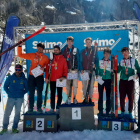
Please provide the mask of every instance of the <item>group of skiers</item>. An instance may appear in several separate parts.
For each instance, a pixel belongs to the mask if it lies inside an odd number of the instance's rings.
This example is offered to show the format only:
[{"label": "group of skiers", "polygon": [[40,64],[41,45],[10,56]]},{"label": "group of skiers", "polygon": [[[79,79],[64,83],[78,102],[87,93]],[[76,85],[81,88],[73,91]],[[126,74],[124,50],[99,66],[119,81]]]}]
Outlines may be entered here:
[{"label": "group of skiers", "polygon": [[[95,76],[103,81],[103,83],[98,83],[99,98],[98,103],[98,109],[99,111],[98,116],[104,116],[103,109],[103,93],[105,87],[106,93],[106,116],[108,116],[111,108],[110,102],[111,102],[110,98],[111,88],[111,61],[109,58],[111,54],[111,50],[108,48],[104,50],[104,57],[100,60],[98,59],[98,55],[96,52],[95,61],[93,65],[94,46],[92,46],[92,38],[85,38],[86,48],[80,51],[74,45],[73,47],[74,39],[71,35],[67,39],[67,45],[62,49],[57,45],[54,46],[54,50],[53,59],[51,66],[51,74],[49,80],[49,74],[48,70],[49,68],[50,62],[49,58],[43,54],[44,47],[45,48],[44,44],[40,43],[37,44],[37,53],[32,53],[22,54],[22,44],[18,48],[18,53],[19,57],[30,60],[31,61],[31,65],[29,73],[28,82],[28,87],[27,84],[27,80],[24,75],[22,71],[22,66],[18,64],[15,68],[15,72],[12,76],[8,77],[4,85],[4,88],[8,95],[8,99],[7,104],[5,111],[3,123],[3,129],[0,133],[2,134],[7,132],[7,128],[9,123],[9,117],[14,105],[15,107],[15,116],[13,126],[13,132],[18,133],[17,127],[19,119],[21,104],[24,94],[29,90],[29,108],[27,113],[29,114],[33,113],[35,88],[37,91],[37,112],[42,114],[42,94],[44,82],[44,76],[43,78],[44,73],[40,74],[36,79],[33,75],[32,70],[39,66],[41,70],[45,72],[45,82],[48,84],[50,81],[51,102],[51,106],[50,113],[54,113],[55,107],[55,99],[56,89],[57,88],[57,95],[58,97],[56,109],[57,114],[59,111],[59,107],[62,101],[62,87],[55,87],[57,79],[61,80],[67,79],[66,81],[67,97],[66,104],[71,104],[71,89],[73,85],[73,103],[77,104],[76,96],[77,92],[79,76],[79,70],[81,74],[92,72],[91,71],[91,67],[93,68],[93,72],[90,81],[90,85],[88,103],[92,105],[92,98],[94,86]],[[139,77],[140,75],[140,68],[136,59],[129,57],[129,51],[128,47],[123,47],[121,51],[124,58],[120,62],[118,66],[118,71],[113,71],[113,73],[120,73],[120,80],[119,87],[120,99],[121,113],[120,117],[123,118],[125,110],[125,98],[127,94],[129,101],[129,119],[133,119],[132,113],[134,96],[134,81],[133,77],[136,69]],[[83,104],[87,103],[85,99],[86,95],[88,80],[83,80],[82,82],[83,86],[82,91],[83,89],[83,95],[84,97]],[[67,78],[67,73],[77,73],[78,76],[77,79],[68,79]],[[133,132],[140,133],[140,120],[138,124],[139,128]]]}]

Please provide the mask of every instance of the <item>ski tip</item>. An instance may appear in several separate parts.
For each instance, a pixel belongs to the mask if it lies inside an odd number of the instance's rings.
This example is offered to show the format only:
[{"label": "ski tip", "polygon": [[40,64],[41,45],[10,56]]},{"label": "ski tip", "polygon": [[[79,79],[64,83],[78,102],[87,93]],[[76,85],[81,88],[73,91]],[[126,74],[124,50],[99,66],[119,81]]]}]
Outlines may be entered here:
[{"label": "ski tip", "polygon": [[42,29],[45,30],[45,26],[43,26]]}]

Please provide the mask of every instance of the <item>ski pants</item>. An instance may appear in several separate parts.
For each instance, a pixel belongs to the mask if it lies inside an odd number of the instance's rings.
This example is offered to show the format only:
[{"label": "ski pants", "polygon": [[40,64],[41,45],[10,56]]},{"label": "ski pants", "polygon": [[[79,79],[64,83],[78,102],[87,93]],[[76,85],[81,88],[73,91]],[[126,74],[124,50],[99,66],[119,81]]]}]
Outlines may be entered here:
[{"label": "ski pants", "polygon": [[124,112],[125,112],[125,100],[126,94],[128,96],[129,104],[128,110],[130,114],[131,113],[132,113],[133,106],[134,94],[134,81],[133,80],[127,81],[129,80],[122,80],[121,78],[119,85],[120,100],[121,111]]},{"label": "ski pants", "polygon": [[[89,98],[92,98],[94,86],[95,76],[93,78],[93,74],[92,76],[90,85],[89,94]],[[86,97],[87,86],[89,81],[85,81],[87,80],[83,81],[82,82],[83,87],[82,87],[84,98]],[[84,72],[88,72],[89,74],[89,70],[84,70]],[[94,70],[93,72],[95,73]]]},{"label": "ski pants", "polygon": [[28,82],[29,96],[29,109],[33,109],[34,105],[34,100],[35,88],[37,88],[37,109],[41,109],[42,105],[42,94],[44,82],[44,78],[43,75],[39,76],[35,78],[33,75],[29,75]]},{"label": "ski pants", "polygon": [[57,87],[56,86],[56,81],[51,81],[50,83],[51,97],[51,109],[55,109],[55,100],[56,88],[57,88],[57,95],[58,99],[57,100],[57,104],[56,109],[59,109],[60,104],[61,106],[62,98],[62,87]]},{"label": "ski pants", "polygon": [[106,79],[108,80],[103,80],[104,82],[102,85],[98,84],[99,97],[98,104],[98,109],[99,111],[103,111],[103,94],[104,88],[105,86],[106,94],[106,112],[110,112],[110,101],[111,87],[111,79]]},{"label": "ski pants", "polygon": [[8,97],[6,108],[4,113],[3,124],[3,129],[7,129],[7,128],[9,124],[9,116],[10,116],[13,109],[14,106],[15,108],[15,113],[14,120],[12,128],[15,129],[17,129],[19,120],[20,118],[20,114],[21,108],[24,98],[12,98]]},{"label": "ski pants", "polygon": [[[78,83],[78,79],[69,80],[67,79],[66,87],[67,91],[67,97],[69,97],[70,93],[70,89],[71,87],[72,88],[71,86],[70,88],[71,83],[72,80],[73,84],[73,91],[74,97],[75,97],[77,93]],[[72,72],[72,70],[69,69],[69,72]],[[74,72],[76,73],[76,71],[73,71]]]}]

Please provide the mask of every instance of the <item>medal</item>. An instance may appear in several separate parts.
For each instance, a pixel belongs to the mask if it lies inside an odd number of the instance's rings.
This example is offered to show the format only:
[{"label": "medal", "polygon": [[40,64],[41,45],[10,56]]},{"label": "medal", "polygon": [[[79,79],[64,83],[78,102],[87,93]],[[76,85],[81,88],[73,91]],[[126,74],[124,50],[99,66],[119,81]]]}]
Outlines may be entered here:
[{"label": "medal", "polygon": [[106,73],[106,68],[108,67],[109,61],[109,59],[106,66],[105,65],[105,61],[103,59],[104,71],[103,75],[107,74]]},{"label": "medal", "polygon": [[126,72],[125,74],[128,75],[128,68],[129,64],[129,60],[128,58],[128,62],[127,65],[124,59],[124,64]]},{"label": "medal", "polygon": [[54,69],[57,70],[57,66],[59,58],[59,56],[57,62],[55,57],[54,60]]},{"label": "medal", "polygon": [[[72,48],[70,48],[69,52],[66,53],[68,53],[67,57],[67,61],[70,61],[70,56]],[[66,50],[67,50],[67,49],[66,48]]]}]

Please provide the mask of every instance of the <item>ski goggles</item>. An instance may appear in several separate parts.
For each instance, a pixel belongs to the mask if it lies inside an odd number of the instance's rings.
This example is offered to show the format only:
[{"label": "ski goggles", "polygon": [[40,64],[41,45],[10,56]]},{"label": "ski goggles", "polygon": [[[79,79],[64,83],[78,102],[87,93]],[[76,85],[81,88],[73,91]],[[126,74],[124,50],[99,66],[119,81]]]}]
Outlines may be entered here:
[{"label": "ski goggles", "polygon": [[125,51],[129,51],[129,48],[127,47],[123,47],[121,50],[121,52]]},{"label": "ski goggles", "polygon": [[22,69],[18,68],[16,68],[15,71],[22,71]]}]

